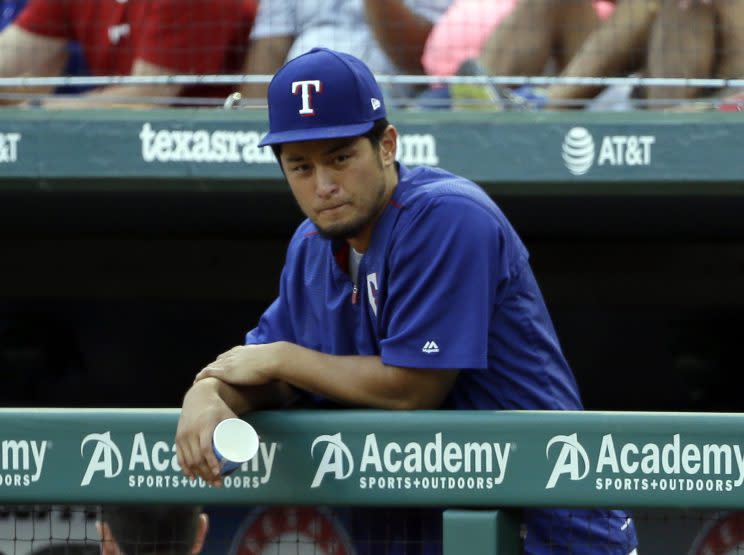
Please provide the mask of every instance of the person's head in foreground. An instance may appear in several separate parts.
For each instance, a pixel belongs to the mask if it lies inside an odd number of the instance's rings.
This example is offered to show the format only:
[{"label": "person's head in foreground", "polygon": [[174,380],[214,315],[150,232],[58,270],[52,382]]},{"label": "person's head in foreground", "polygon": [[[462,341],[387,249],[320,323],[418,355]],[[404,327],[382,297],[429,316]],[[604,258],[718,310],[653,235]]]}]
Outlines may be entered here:
[{"label": "person's head in foreground", "polygon": [[194,555],[201,551],[208,527],[208,519],[199,506],[181,505],[168,506],[162,505],[109,505],[102,508],[100,521],[96,523],[101,542],[101,555]]},{"label": "person's head in foreground", "polygon": [[369,68],[354,56],[327,49],[317,48],[288,62],[274,76],[268,90],[269,118],[269,132],[261,142],[261,146],[271,145],[300,208],[325,237],[348,240],[358,251],[366,248],[372,228],[387,204],[398,181],[396,166],[397,130],[387,122],[383,95]]}]

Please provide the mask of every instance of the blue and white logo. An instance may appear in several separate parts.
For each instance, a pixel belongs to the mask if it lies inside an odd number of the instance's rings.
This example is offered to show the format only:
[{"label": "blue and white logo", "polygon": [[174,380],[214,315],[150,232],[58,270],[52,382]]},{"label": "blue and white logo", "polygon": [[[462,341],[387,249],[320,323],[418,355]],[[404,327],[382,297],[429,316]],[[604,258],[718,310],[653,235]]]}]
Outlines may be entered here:
[{"label": "blue and white logo", "polygon": [[574,175],[584,175],[590,170],[594,163],[595,157],[595,143],[593,137],[586,128],[580,127],[574,127],[565,136],[562,148],[562,158],[567,169]]}]

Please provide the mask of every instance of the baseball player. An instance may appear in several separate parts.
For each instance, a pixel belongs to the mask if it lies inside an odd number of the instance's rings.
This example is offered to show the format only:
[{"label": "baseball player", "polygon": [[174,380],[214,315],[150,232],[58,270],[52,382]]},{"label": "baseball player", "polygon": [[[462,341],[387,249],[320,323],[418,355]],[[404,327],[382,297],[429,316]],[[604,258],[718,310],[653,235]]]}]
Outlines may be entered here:
[{"label": "baseball player", "polygon": [[[261,143],[272,147],[299,206],[307,217],[290,241],[277,298],[246,337],[246,343],[223,354],[197,374],[195,383],[185,396],[177,432],[178,460],[186,475],[220,484],[219,468],[211,449],[211,433],[218,421],[251,410],[283,405],[297,398],[379,409],[526,409],[575,410],[583,408],[575,381],[563,354],[527,257],[527,249],[501,211],[483,190],[469,180],[436,168],[408,168],[396,161],[398,132],[387,120],[382,93],[370,70],[356,57],[319,47],[290,61],[275,74],[268,91],[270,130]],[[627,555],[635,550],[637,541],[633,523],[623,511],[526,509],[522,512],[526,531],[523,551],[529,555],[584,554]]]}]

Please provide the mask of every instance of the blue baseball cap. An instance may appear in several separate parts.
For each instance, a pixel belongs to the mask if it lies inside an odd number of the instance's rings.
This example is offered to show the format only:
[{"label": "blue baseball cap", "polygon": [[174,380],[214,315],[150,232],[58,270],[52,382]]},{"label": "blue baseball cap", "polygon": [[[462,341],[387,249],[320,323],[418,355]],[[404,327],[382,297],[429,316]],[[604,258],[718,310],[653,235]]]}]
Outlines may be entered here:
[{"label": "blue baseball cap", "polygon": [[348,54],[324,48],[315,48],[286,63],[274,76],[268,88],[269,132],[258,145],[263,146],[292,142],[361,136],[372,128],[376,120],[387,117],[382,92],[371,71],[361,60]]}]

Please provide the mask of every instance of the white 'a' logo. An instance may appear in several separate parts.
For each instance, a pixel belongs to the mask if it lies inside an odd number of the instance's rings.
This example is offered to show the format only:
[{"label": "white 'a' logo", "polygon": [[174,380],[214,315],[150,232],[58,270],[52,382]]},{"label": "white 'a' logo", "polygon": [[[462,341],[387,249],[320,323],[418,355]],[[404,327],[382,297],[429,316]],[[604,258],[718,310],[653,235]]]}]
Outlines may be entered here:
[{"label": "white 'a' logo", "polygon": [[576,481],[585,478],[589,470],[589,462],[587,454],[584,448],[578,441],[577,434],[574,433],[569,436],[561,435],[553,437],[548,443],[546,447],[546,457],[549,457],[549,452],[552,445],[556,443],[562,443],[562,447],[554,466],[553,470],[546,486],[546,490],[554,488],[559,477],[564,474],[568,474],[571,481]]},{"label": "white 'a' logo", "polygon": [[316,113],[312,105],[312,92],[322,93],[322,83],[318,80],[292,81],[291,92],[295,97],[298,93],[301,95],[302,103],[302,107],[298,113],[304,117],[315,116]]},{"label": "white 'a' logo", "polygon": [[[352,473],[354,469],[354,463],[352,455],[348,448],[343,442],[340,433],[332,435],[323,435],[316,438],[311,445],[311,456],[313,456],[315,446],[319,443],[326,443],[326,447],[310,488],[316,488],[321,484],[323,479],[326,474],[332,473],[335,479],[340,480],[348,478]],[[348,466],[348,470],[344,471],[344,466]]]},{"label": "white 'a' logo", "polygon": [[94,474],[99,471],[103,471],[105,478],[112,478],[120,474],[122,467],[122,458],[118,446],[110,439],[110,432],[106,432],[102,434],[93,433],[86,436],[81,443],[81,456],[83,456],[83,451],[86,444],[90,441],[96,441],[95,447],[92,454],[80,486],[85,486],[89,485]]}]

